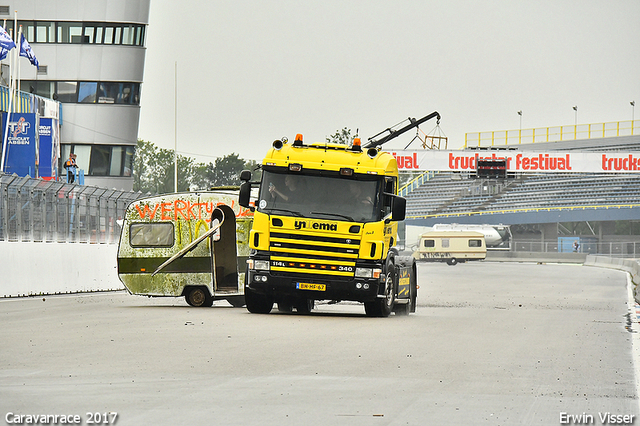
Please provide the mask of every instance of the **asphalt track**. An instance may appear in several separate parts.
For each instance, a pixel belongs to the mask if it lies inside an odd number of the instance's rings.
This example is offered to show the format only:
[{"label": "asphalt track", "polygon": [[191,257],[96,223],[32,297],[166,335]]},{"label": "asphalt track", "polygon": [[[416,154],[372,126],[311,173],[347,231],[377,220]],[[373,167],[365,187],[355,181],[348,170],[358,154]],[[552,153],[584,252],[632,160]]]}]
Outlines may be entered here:
[{"label": "asphalt track", "polygon": [[628,305],[627,274],[618,271],[573,265],[482,263],[457,265],[423,264],[419,267],[418,313],[408,317],[366,318],[361,304],[320,305],[310,315],[284,314],[255,315],[218,301],[213,308],[191,308],[181,299],[150,299],[119,292],[0,300],[0,424],[28,424],[22,415],[75,415],[83,424],[100,419],[99,424],[110,424],[115,412],[117,425],[543,425],[576,424],[579,415],[592,424],[606,424],[598,416],[610,413],[640,424],[633,347],[638,322]]}]

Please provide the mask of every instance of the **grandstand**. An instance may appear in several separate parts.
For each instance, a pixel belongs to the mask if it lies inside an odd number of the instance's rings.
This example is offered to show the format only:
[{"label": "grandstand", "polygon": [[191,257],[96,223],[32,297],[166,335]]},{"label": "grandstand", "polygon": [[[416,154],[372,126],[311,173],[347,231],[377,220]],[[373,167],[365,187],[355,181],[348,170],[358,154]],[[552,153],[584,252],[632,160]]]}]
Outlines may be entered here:
[{"label": "grandstand", "polygon": [[[587,234],[574,233],[576,237],[596,239],[600,242],[630,240],[640,243],[640,236],[630,232],[625,235],[616,235],[616,227],[633,230],[634,226],[619,226],[620,221],[640,221],[640,175],[602,173],[522,174],[506,179],[475,179],[472,172],[436,172],[428,175],[419,186],[414,184],[413,190],[407,192],[407,225],[427,227],[437,223],[484,224],[511,224],[514,238],[541,239],[553,241],[566,234],[567,228],[581,228],[565,226],[569,223],[584,222]],[[631,152],[640,151],[640,135],[625,136],[516,145],[518,150],[607,151],[620,151]]]}]

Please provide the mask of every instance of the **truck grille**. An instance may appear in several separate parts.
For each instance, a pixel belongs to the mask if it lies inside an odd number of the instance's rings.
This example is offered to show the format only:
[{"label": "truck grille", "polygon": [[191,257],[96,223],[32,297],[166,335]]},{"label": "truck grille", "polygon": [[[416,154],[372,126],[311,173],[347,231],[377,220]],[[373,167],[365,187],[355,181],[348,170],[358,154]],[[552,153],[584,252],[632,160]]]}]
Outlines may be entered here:
[{"label": "truck grille", "polygon": [[296,273],[309,275],[328,275],[338,278],[349,278],[354,276],[356,260],[358,255],[360,240],[349,237],[329,237],[289,232],[290,233],[272,232],[270,236],[271,268],[272,273]]}]

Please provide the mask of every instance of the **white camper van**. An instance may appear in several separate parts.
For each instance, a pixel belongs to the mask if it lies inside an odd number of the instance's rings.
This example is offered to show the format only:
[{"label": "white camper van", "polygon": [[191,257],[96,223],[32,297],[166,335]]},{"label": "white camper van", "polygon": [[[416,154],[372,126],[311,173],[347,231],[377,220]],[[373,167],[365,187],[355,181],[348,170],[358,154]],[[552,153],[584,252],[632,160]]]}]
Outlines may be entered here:
[{"label": "white camper van", "polygon": [[214,300],[225,299],[234,306],[244,306],[244,278],[249,250],[248,240],[253,218],[253,213],[237,204],[238,190],[213,190],[211,191],[167,194],[136,200],[127,207],[121,233],[117,258],[118,276],[128,291],[134,295],[183,297],[190,306],[211,306]]},{"label": "white camper van", "polygon": [[424,233],[420,237],[418,250],[414,252],[414,258],[419,261],[430,262],[445,262],[450,265],[473,260],[482,260],[486,258],[486,247],[484,235],[480,232],[466,231],[433,231]]}]

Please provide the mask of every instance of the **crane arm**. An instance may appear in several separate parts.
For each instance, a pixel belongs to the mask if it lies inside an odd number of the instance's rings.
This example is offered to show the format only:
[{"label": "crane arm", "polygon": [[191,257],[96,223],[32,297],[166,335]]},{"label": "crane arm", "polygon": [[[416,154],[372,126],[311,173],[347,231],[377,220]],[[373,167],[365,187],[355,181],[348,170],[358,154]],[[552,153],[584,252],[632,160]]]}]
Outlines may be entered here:
[{"label": "crane arm", "polygon": [[[440,114],[436,111],[418,120],[414,118],[408,118],[410,122],[409,124],[397,130],[387,129],[373,136],[368,139],[368,143],[365,148],[377,147],[384,144],[406,132],[435,117],[437,117],[438,123],[440,119]],[[389,132],[387,135],[381,136],[384,132]]]}]

